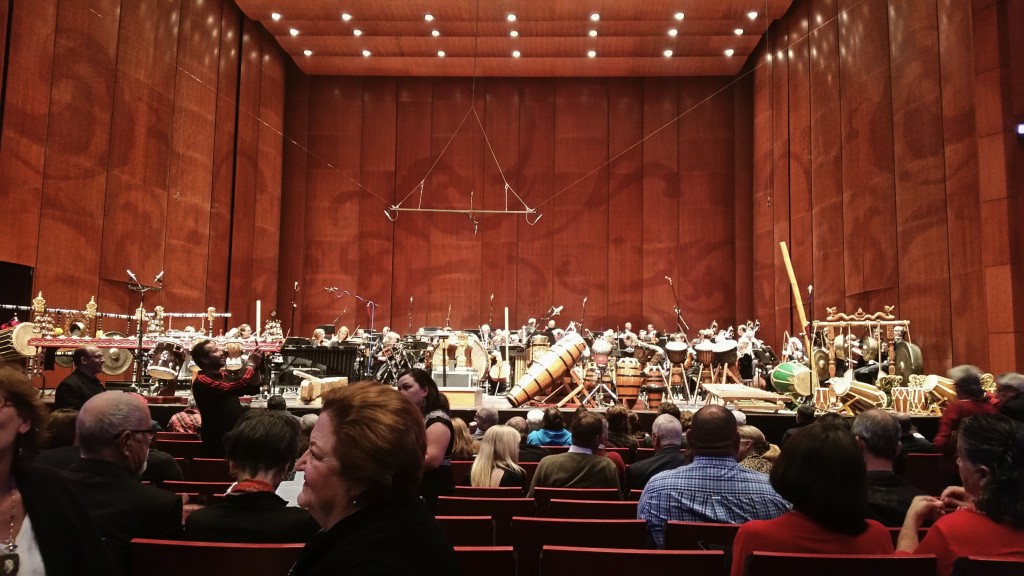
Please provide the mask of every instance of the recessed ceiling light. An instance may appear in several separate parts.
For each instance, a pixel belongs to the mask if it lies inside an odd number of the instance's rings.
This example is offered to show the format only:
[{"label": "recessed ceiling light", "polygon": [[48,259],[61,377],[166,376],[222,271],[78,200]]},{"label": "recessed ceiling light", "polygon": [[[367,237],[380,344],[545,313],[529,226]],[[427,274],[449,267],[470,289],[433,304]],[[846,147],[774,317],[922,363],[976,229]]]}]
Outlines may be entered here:
[{"label": "recessed ceiling light", "polygon": [[309,49],[307,49],[303,51],[304,55],[308,57],[313,55],[313,51]]},{"label": "recessed ceiling light", "polygon": [[587,56],[591,58],[593,58],[597,56],[597,52],[595,50],[591,50],[587,52]]},{"label": "recessed ceiling light", "polygon": [[430,22],[434,20],[434,16],[428,13],[424,15],[424,20],[428,22]]},{"label": "recessed ceiling light", "polygon": [[673,28],[668,30],[668,35],[671,37],[676,37],[678,34],[678,30]]},{"label": "recessed ceiling light", "polygon": [[685,16],[684,13],[680,12],[676,12],[678,13],[675,13],[674,18],[679,21],[681,21],[683,20]]},{"label": "recessed ceiling light", "polygon": [[353,35],[358,37],[362,35],[362,31],[359,29],[353,29]]},{"label": "recessed ceiling light", "polygon": [[513,13],[511,13],[507,15],[507,21],[510,22],[515,22],[517,19],[516,15]]},{"label": "recessed ceiling light", "polygon": [[673,55],[673,51],[669,49],[668,49],[664,51],[663,54],[666,57],[670,57]]},{"label": "recessed ceiling light", "polygon": [[595,22],[600,20],[600,15],[597,13],[593,13],[592,15],[591,13],[590,19]]},{"label": "recessed ceiling light", "polygon": [[438,37],[442,34],[437,30],[432,30],[431,35],[434,37]]},{"label": "recessed ceiling light", "polygon": [[437,52],[437,56],[442,58],[446,56],[446,54],[444,51],[440,50]]},{"label": "recessed ceiling light", "polygon": [[346,13],[342,13],[341,15],[341,19],[346,22],[351,21],[352,17],[350,14]]},{"label": "recessed ceiling light", "polygon": [[734,34],[738,36],[739,36],[743,35],[744,31],[742,28],[737,28],[734,30]]},{"label": "recessed ceiling light", "polygon": [[751,11],[747,13],[747,17],[751,20],[755,20],[759,14],[755,11]]},{"label": "recessed ceiling light", "polygon": [[730,48],[731,49],[726,49],[724,52],[727,57],[729,57],[733,56],[734,52],[734,50]]},{"label": "recessed ceiling light", "polygon": [[597,30],[590,30],[588,34],[591,37],[597,37],[598,33]]},{"label": "recessed ceiling light", "polygon": [[294,36],[298,36],[300,32],[296,29],[295,28],[291,28],[289,31],[290,35],[294,37]]},{"label": "recessed ceiling light", "polygon": [[274,12],[271,15],[272,20],[276,22],[280,20],[282,16],[280,13]]},{"label": "recessed ceiling light", "polygon": [[514,37],[513,38],[520,36],[519,35],[518,31],[514,30],[511,30],[510,33],[510,37]]},{"label": "recessed ceiling light", "polygon": [[368,57],[371,56],[372,53],[368,50],[364,50],[363,49],[362,54],[364,57]]},{"label": "recessed ceiling light", "polygon": [[520,51],[516,50],[515,49],[512,53],[512,56],[515,58],[519,58],[521,55]]}]

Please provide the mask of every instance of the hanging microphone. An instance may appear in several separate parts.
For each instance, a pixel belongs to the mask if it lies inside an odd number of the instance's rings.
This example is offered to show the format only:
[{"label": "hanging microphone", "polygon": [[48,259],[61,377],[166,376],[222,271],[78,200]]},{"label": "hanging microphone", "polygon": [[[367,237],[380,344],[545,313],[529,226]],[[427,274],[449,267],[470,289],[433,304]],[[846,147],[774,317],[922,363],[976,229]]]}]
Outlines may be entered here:
[{"label": "hanging microphone", "polygon": [[296,280],[296,282],[294,282],[294,291],[297,292],[299,291],[299,284]]},{"label": "hanging microphone", "polygon": [[135,274],[129,269],[126,270],[126,271],[130,278],[138,284],[138,280]]},{"label": "hanging microphone", "polygon": [[665,279],[668,280],[669,284],[672,285],[673,285],[673,282],[671,277],[669,276],[665,276]]},{"label": "hanging microphone", "polygon": [[164,271],[161,271],[156,277],[154,281],[157,283],[161,283],[162,284],[164,273]]}]

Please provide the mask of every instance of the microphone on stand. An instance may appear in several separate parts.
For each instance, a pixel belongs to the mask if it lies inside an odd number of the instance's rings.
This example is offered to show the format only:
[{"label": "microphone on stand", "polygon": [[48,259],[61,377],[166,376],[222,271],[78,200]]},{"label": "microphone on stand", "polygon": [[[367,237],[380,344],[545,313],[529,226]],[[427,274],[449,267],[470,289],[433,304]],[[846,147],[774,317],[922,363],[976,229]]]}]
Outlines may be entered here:
[{"label": "microphone on stand", "polygon": [[295,281],[297,282],[294,282],[294,291],[297,292],[299,291],[299,282]]},{"label": "microphone on stand", "polygon": [[164,271],[161,271],[156,277],[154,281],[156,283],[160,283],[161,285],[163,281]]},{"label": "microphone on stand", "polygon": [[135,274],[129,269],[126,270],[126,271],[130,278],[137,283],[139,283],[139,282]]},{"label": "microphone on stand", "polygon": [[665,279],[669,281],[670,286],[673,285],[673,282],[671,277],[669,276],[665,276]]}]

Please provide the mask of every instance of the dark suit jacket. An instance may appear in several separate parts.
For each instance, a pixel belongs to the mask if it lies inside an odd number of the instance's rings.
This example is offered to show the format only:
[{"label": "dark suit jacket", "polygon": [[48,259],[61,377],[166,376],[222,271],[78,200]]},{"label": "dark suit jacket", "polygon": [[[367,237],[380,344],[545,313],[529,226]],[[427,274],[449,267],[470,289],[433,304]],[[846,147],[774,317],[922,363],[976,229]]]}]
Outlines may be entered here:
[{"label": "dark suit jacket", "polygon": [[321,529],[306,510],[287,506],[287,502],[272,492],[251,492],[228,495],[223,502],[192,512],[188,517],[185,526],[185,538],[189,540],[219,542],[269,543],[305,543]]},{"label": "dark suit jacket", "polygon": [[525,441],[520,443],[519,450],[519,462],[538,462],[543,458],[552,454],[548,449],[538,446],[527,444]]},{"label": "dark suit jacket", "polygon": [[88,376],[76,369],[58,385],[55,393],[53,409],[71,408],[79,410],[88,399],[106,390],[97,378]]},{"label": "dark suit jacket", "polygon": [[141,484],[138,478],[122,467],[108,461],[86,458],[81,458],[64,473],[95,524],[101,537],[123,542],[129,541],[133,538],[177,538],[181,534],[182,501],[179,496],[155,487]]},{"label": "dark suit jacket", "polygon": [[650,479],[656,474],[664,471],[674,469],[686,465],[689,461],[685,454],[680,451],[680,446],[666,446],[656,451],[651,457],[634,463],[628,466],[625,473],[624,491],[627,495],[631,490],[642,490]]},{"label": "dark suit jacket", "polygon": [[913,498],[924,493],[907,482],[903,477],[888,471],[876,471],[867,471],[868,486],[867,495],[867,518],[875,520],[889,527],[898,527],[902,526],[908,509]]},{"label": "dark suit jacket", "polygon": [[[166,480],[179,481],[184,479],[181,468],[170,454],[154,449],[150,449],[147,459],[147,467],[140,480],[158,484]],[[75,445],[45,450],[40,453],[33,462],[34,464],[65,471],[78,461],[80,457],[79,449]]]},{"label": "dark suit jacket", "polygon": [[17,467],[14,473],[23,502],[32,524],[32,528],[48,576],[96,576],[117,575],[121,573],[108,554],[87,513],[64,478],[56,471],[42,467],[30,465]]}]

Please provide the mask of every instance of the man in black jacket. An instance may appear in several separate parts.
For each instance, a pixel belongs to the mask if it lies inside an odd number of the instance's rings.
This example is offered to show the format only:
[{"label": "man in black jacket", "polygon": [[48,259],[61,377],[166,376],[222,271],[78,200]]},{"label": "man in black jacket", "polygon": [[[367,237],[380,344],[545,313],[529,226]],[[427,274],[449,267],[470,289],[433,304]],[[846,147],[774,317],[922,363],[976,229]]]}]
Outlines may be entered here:
[{"label": "man in black jacket", "polygon": [[652,435],[654,440],[655,454],[644,460],[638,461],[628,466],[625,473],[624,493],[628,495],[631,490],[642,490],[649,480],[656,474],[686,465],[689,461],[681,449],[683,433],[679,418],[670,414],[661,414],[652,425]]},{"label": "man in black jacket", "polygon": [[867,498],[867,517],[890,527],[901,527],[912,499],[924,493],[911,485],[902,477],[893,472],[893,462],[899,453],[900,443],[900,426],[895,417],[886,411],[878,409],[871,409],[860,414],[856,417],[851,430],[858,442],[866,465],[868,485]]},{"label": "man in black jacket", "polygon": [[518,416],[509,419],[505,424],[519,431],[520,436],[519,455],[519,462],[539,462],[542,458],[552,453],[544,447],[528,444],[526,440],[530,430],[527,420]]},{"label": "man in black jacket", "polygon": [[89,346],[76,349],[72,355],[72,360],[75,370],[58,385],[55,394],[53,410],[67,408],[79,410],[87,400],[105,390],[101,382],[95,376],[101,372],[103,363],[103,354],[98,348]]}]

